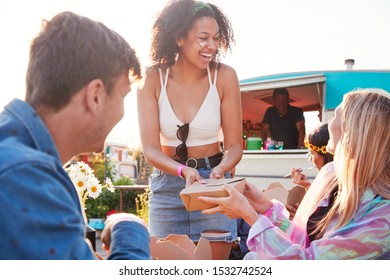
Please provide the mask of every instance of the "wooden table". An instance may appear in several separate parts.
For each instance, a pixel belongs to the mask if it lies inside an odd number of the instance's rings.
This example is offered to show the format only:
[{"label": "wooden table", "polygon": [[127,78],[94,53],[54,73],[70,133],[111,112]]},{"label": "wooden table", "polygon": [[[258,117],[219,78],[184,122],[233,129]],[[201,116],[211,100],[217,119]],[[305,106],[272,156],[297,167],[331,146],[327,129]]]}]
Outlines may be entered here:
[{"label": "wooden table", "polygon": [[136,191],[148,189],[149,185],[118,185],[113,187],[116,189],[119,189],[120,191],[120,212],[123,212],[123,191]]}]

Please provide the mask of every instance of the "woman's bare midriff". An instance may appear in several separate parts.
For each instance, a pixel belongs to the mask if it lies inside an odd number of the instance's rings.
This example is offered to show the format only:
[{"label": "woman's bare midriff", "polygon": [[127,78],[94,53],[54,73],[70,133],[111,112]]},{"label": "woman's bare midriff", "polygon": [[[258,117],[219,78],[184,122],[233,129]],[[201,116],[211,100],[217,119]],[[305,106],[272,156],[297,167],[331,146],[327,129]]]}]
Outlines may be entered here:
[{"label": "woman's bare midriff", "polygon": [[[221,151],[220,142],[216,142],[211,144],[200,146],[187,147],[188,151],[188,158],[195,158],[195,159],[199,158],[208,157],[217,154]],[[176,157],[175,158],[176,151],[176,147],[166,146],[162,146],[162,152],[168,156],[176,160],[180,158]]]}]

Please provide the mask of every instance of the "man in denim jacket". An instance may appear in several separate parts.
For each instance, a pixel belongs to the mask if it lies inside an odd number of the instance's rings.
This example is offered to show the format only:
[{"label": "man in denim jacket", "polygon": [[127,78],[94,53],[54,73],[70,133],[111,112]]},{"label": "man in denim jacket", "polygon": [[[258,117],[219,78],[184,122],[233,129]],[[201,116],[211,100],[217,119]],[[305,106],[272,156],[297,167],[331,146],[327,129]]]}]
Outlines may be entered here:
[{"label": "man in denim jacket", "polygon": [[[85,240],[85,223],[77,192],[63,167],[74,155],[90,152],[99,152],[103,150],[106,136],[124,115],[124,98],[130,90],[129,74],[136,78],[140,78],[140,67],[139,62],[133,50],[123,38],[103,24],[69,12],[57,14],[52,20],[44,23],[42,32],[32,41],[26,80],[26,101],[12,100],[0,115],[0,218],[0,259],[97,259]],[[118,214],[118,218],[112,217],[108,230],[111,237],[111,251],[109,259],[150,259],[148,230],[142,223],[140,219],[130,214]]]}]

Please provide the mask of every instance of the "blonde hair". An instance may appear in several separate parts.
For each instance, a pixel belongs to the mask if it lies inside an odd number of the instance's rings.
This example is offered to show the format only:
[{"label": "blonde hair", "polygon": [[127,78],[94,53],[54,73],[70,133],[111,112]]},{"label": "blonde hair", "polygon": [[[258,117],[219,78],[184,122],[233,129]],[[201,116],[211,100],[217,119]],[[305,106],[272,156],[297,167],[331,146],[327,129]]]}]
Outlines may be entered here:
[{"label": "blonde hair", "polygon": [[335,178],[329,178],[330,183],[317,197],[315,205],[328,194],[333,189],[338,186],[338,192],[334,202],[329,211],[318,224],[315,233],[322,235],[326,230],[331,220],[338,216],[337,221],[333,230],[343,227],[351,220],[357,209],[360,200],[364,192],[369,189],[386,199],[390,199],[390,102],[390,94],[384,90],[378,89],[356,89],[346,94],[341,105],[342,109],[342,128],[341,137],[337,145],[334,159],[335,167]]}]

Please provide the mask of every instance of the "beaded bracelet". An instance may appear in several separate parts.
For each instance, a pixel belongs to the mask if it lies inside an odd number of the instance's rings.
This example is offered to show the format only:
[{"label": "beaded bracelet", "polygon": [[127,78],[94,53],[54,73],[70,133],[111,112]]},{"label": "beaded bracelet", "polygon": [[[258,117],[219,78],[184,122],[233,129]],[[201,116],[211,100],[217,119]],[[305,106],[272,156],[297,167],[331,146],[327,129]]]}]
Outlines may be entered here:
[{"label": "beaded bracelet", "polygon": [[179,177],[183,179],[185,179],[182,175],[182,169],[186,166],[182,164],[178,166],[177,171]]}]

